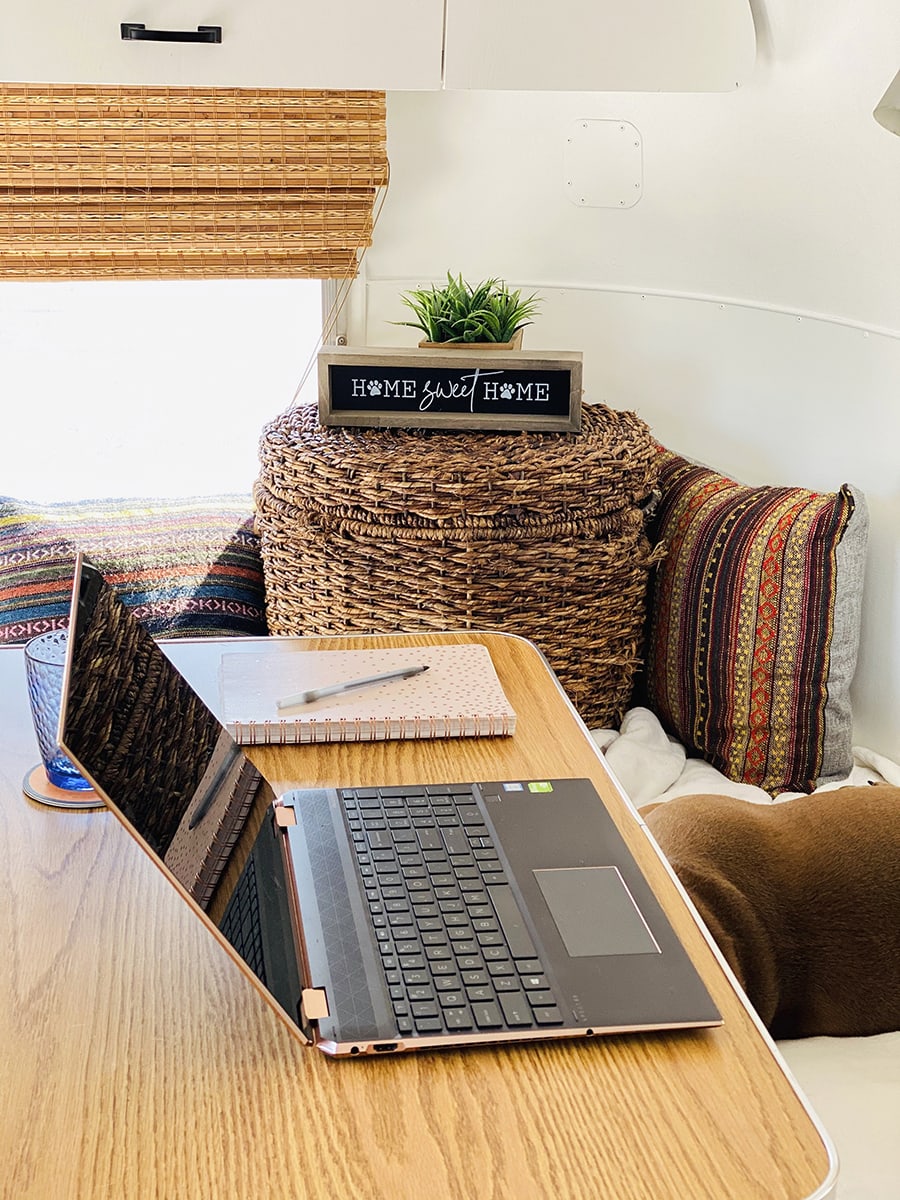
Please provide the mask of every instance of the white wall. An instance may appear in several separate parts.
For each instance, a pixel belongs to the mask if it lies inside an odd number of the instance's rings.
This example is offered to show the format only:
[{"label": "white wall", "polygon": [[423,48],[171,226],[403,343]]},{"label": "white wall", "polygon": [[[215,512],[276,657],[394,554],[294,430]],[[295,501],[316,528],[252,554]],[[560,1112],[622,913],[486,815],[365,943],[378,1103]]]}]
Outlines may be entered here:
[{"label": "white wall", "polygon": [[258,471],[257,445],[263,424],[289,406],[321,332],[321,283],[307,280],[155,282],[0,283],[0,384],[5,428],[0,441],[0,493],[36,501],[116,496],[177,496],[249,491]]},{"label": "white wall", "polygon": [[[861,660],[854,691],[858,741],[900,760],[900,237],[900,139],[879,127],[870,114],[900,65],[900,7],[892,0],[754,0],[760,55],[751,81],[728,94],[486,93],[390,94],[388,116],[392,183],[352,301],[350,341],[371,344],[413,344],[416,334],[388,323],[407,315],[397,297],[404,288],[460,270],[471,279],[497,275],[546,297],[539,323],[526,333],[527,346],[583,350],[586,398],[637,411],[663,441],[753,483],[794,483],[829,490],[848,480],[865,490],[873,514]],[[570,202],[566,168],[568,140],[577,121],[630,121],[642,146],[640,199],[632,206],[598,207]],[[590,178],[614,177],[621,165],[600,149],[593,160],[575,164]]]}]

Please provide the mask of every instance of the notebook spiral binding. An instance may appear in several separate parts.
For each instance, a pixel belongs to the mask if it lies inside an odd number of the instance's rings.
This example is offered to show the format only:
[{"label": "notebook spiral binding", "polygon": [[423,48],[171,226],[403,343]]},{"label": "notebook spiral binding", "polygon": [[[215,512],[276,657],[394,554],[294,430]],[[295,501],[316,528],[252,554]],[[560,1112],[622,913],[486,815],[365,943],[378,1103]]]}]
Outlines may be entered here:
[{"label": "notebook spiral binding", "polygon": [[233,736],[240,745],[285,745],[323,743],[435,739],[447,737],[509,736],[515,728],[507,715],[488,714],[483,716],[476,713],[470,714],[400,717],[387,721],[381,718],[368,718],[312,720],[282,719],[233,723]]}]

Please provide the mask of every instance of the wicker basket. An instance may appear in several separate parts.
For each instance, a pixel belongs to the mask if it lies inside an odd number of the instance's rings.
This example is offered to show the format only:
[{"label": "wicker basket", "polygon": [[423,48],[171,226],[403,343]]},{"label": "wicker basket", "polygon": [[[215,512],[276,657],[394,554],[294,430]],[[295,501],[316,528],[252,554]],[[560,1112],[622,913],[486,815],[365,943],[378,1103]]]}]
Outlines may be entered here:
[{"label": "wicker basket", "polygon": [[633,414],[586,405],[581,434],[462,432],[320,426],[314,404],[288,410],[263,430],[255,498],[266,584],[268,626],[273,634],[354,633],[465,629],[501,630],[528,637],[543,651],[585,721],[594,726],[615,724],[628,704],[640,659],[649,569],[655,557],[645,536],[642,503],[653,490],[656,474],[654,443],[648,427]]}]

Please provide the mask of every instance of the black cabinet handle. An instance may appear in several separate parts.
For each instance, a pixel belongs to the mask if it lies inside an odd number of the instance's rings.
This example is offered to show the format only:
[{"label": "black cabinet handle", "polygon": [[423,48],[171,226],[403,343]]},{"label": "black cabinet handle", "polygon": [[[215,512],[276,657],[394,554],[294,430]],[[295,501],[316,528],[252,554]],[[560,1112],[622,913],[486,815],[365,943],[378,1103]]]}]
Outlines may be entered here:
[{"label": "black cabinet handle", "polygon": [[220,26],[198,26],[196,31],[160,30],[147,29],[144,23],[121,23],[121,39],[126,40],[141,40],[152,41],[222,43],[222,30]]}]

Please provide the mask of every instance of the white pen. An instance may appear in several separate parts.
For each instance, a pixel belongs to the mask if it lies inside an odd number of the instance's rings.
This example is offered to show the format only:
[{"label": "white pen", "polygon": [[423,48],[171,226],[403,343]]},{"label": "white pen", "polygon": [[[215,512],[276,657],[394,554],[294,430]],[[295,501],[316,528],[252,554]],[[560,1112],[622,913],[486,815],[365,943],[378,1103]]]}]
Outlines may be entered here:
[{"label": "white pen", "polygon": [[328,696],[343,693],[347,691],[396,679],[403,679],[423,673],[430,668],[426,665],[419,665],[397,669],[387,672],[309,690],[276,700],[276,708],[281,709],[309,703]]}]

